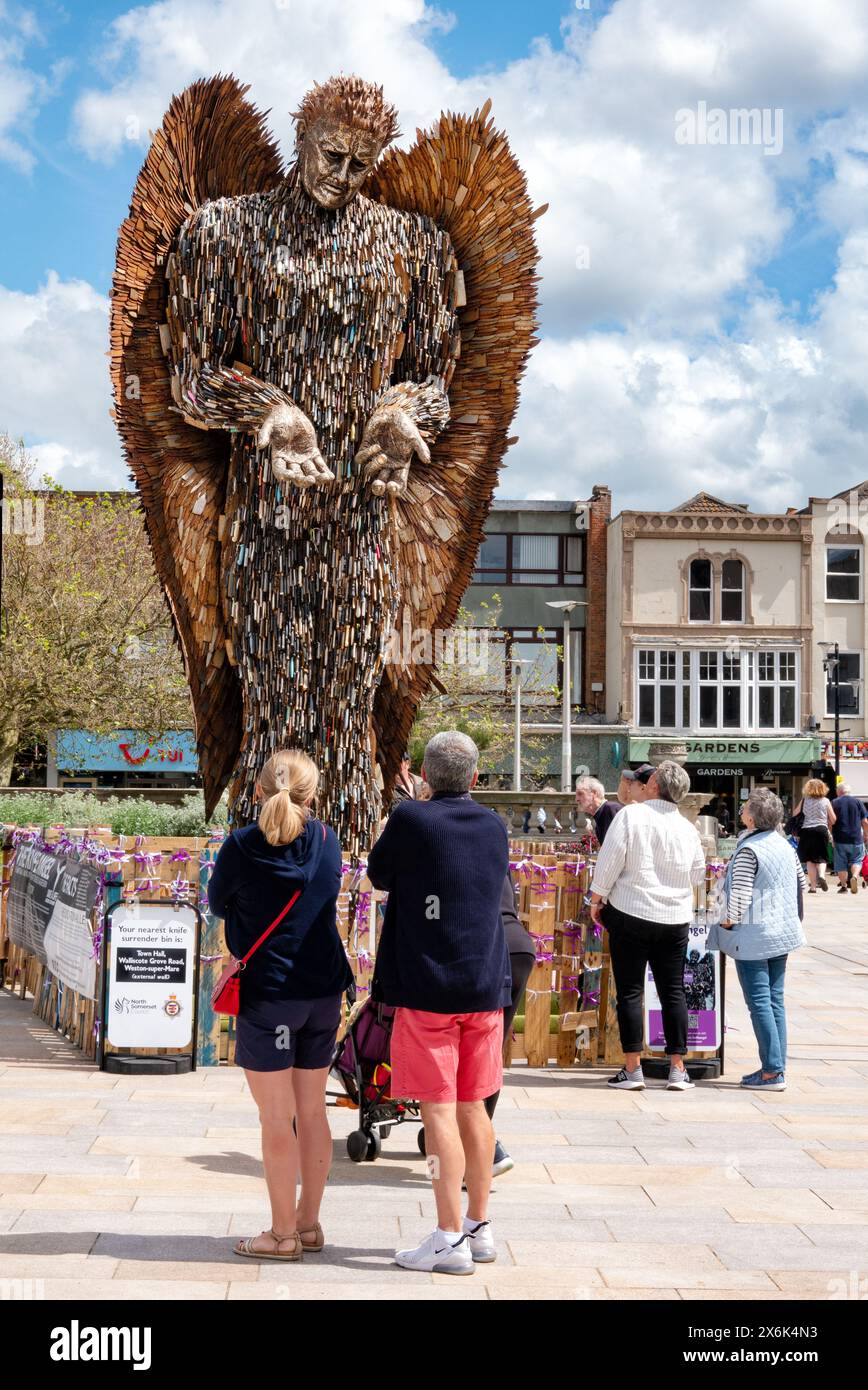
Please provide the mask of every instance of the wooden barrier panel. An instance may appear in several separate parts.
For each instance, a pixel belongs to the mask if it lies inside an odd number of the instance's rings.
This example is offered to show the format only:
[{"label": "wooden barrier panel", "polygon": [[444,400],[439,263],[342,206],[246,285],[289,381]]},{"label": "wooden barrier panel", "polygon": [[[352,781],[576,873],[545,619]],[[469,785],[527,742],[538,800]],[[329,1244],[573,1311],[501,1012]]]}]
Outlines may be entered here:
[{"label": "wooden barrier panel", "polygon": [[[607,935],[592,925],[587,904],[595,857],[588,852],[527,855],[527,842],[511,841],[513,878],[518,888],[518,915],[535,940],[537,959],[528,981],[523,1014],[520,1005],[513,1031],[504,1046],[504,1065],[523,1056],[531,1066],[611,1066],[622,1062]],[[203,1066],[234,1061],[234,1021],[212,1013],[210,991],[228,959],[222,924],[207,909],[207,882],[223,836],[182,839],[115,836],[103,829],[86,832],[88,841],[103,847],[104,898],[93,919],[96,948],[101,934],[103,906],[122,899],[157,898],[198,903],[204,917],[201,952],[197,1062]],[[34,999],[33,1011],[91,1058],[97,1054],[98,1005],[61,985],[32,957],[6,939],[6,903],[13,850],[8,832],[3,847],[3,887],[0,896],[0,955],[6,953],[3,987]],[[354,973],[359,1000],[369,995],[385,895],[374,891],[361,865],[345,864],[337,911],[338,928]],[[706,885],[696,893],[697,910],[703,909],[720,869],[709,868]],[[56,827],[46,838],[56,840],[63,829]],[[67,835],[85,838],[85,831],[66,831]]]}]

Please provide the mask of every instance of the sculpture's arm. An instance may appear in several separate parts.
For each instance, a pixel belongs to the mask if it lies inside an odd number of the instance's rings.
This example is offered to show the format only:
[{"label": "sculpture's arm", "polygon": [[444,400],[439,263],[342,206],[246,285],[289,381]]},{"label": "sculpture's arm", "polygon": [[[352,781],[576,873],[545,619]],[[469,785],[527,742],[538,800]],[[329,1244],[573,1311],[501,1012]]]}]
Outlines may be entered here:
[{"label": "sculpture's arm", "polygon": [[319,453],[314,427],[285,391],[256,377],[242,362],[233,360],[241,328],[237,306],[241,291],[235,271],[242,233],[236,228],[230,199],[206,204],[183,225],[167,265],[167,352],[172,370],[172,394],[177,408],[189,422],[201,428],[256,432],[259,448],[271,447],[271,466],[276,478],[303,486],[334,478]]},{"label": "sculpture's arm", "polygon": [[411,461],[415,454],[426,464],[430,462],[430,446],[449,422],[448,388],[460,350],[456,305],[456,262],[449,235],[426,219],[410,215],[403,224],[408,239],[395,263],[404,279],[408,308],[389,384],[367,424],[357,458],[372,481],[372,491],[405,494]]}]

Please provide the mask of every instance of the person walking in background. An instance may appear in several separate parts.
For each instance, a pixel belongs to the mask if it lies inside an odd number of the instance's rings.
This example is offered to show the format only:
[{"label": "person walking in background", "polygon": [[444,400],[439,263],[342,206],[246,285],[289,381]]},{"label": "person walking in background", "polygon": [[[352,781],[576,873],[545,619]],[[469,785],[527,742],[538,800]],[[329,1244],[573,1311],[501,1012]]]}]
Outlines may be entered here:
[{"label": "person walking in background", "polygon": [[[487,1212],[496,1140],[485,1103],[502,1085],[503,1009],[510,1004],[512,988],[500,902],[509,865],[508,838],[502,819],[468,795],[477,778],[478,750],[470,738],[457,730],[435,734],[426,747],[422,774],[434,792],[428,804],[408,801],[396,807],[368,857],[367,872],[373,886],[389,893],[372,984],[372,999],[396,1008],[391,1042],[392,1094],[420,1100],[437,1211],[437,1228],[414,1249],[398,1250],[395,1261],[404,1268],[460,1275],[473,1274],[475,1262],[490,1262],[497,1256]],[[462,1178],[468,1193],[467,1214],[461,1217]]]},{"label": "person walking in background", "polygon": [[260,1115],[264,1172],[271,1205],[272,1229],[238,1242],[233,1253],[247,1257],[298,1261],[304,1251],[319,1251],[325,1243],[318,1216],[332,1157],[332,1141],[325,1108],[325,1090],[341,1015],[341,998],[354,978],[336,926],[336,905],[341,882],[341,849],[335,833],[309,814],[319,780],[317,765],[301,751],[280,750],[267,761],[256,784],[256,797],[262,804],[258,822],[231,832],[220,848],[208,886],[209,908],[225,922],[226,942],[236,962],[255,944],[299,889],[300,896],[283,921],[254,952],[241,974],[235,1060],[242,1068]]},{"label": "person walking in background", "polygon": [[862,866],[868,847],[868,810],[862,800],[854,796],[849,785],[842,782],[839,786],[839,794],[830,804],[836,820],[831,828],[834,844],[834,867],[839,879],[839,894],[849,891],[858,895]]},{"label": "person walking in background", "polygon": [[709,930],[708,946],[733,958],[758,1045],[761,1068],[741,1078],[744,1088],[783,1091],[786,1085],[787,1038],[784,985],[788,954],[806,943],[802,925],[805,876],[791,843],[781,832],[783,805],[770,788],[756,787],[742,807],[741,816],[745,829],[728,864],[722,887],[721,920]]},{"label": "person walking in background", "polygon": [[678,805],[690,788],[689,776],[679,764],[667,760],[651,771],[645,786],[645,801],[627,806],[612,822],[597,861],[591,888],[591,917],[607,927],[612,968],[616,985],[619,1032],[625,1056],[624,1067],[607,1083],[615,1089],[636,1090],[645,1086],[640,1057],[644,1046],[644,989],[646,969],[650,966],[661,1004],[666,1047],[670,1063],[668,1089],[679,1090],[693,1088],[683,1063],[687,1048],[688,1013],[684,984],[684,965],[693,911],[693,886],[705,881],[705,858],[697,828],[678,812]]},{"label": "person walking in background", "polygon": [[802,799],[795,808],[794,815],[803,817],[798,833],[798,856],[807,871],[810,893],[815,893],[818,885],[823,892],[829,890],[826,878],[829,842],[837,818],[828,797],[825,783],[820,778],[813,778],[806,782]]},{"label": "person walking in background", "polygon": [[623,808],[621,803],[607,800],[604,786],[598,779],[585,775],[577,778],[575,796],[576,807],[592,822],[598,843],[602,846],[606,833],[613,818]]},{"label": "person walking in background", "polygon": [[[504,1009],[503,1024],[504,1045],[508,1038],[520,1002],[527,986],[527,982],[536,960],[536,950],[533,938],[520,921],[516,908],[515,888],[509,870],[503,884],[501,903],[501,914],[509,957],[511,981],[511,1001]],[[500,1141],[496,1139],[494,1152],[492,1176],[496,1177],[514,1167],[514,1162]],[[492,1122],[500,1093],[499,1089],[485,1099],[485,1108]]]}]

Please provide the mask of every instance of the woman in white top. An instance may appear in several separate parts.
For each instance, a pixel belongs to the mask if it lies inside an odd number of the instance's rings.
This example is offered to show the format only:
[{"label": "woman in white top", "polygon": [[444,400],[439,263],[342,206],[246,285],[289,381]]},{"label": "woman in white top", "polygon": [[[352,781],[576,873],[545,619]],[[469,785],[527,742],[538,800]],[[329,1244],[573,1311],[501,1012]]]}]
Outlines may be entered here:
[{"label": "woman in white top", "polygon": [[828,797],[825,783],[817,777],[809,780],[805,785],[803,797],[795,809],[795,815],[803,811],[804,818],[802,827],[798,834],[798,857],[807,870],[810,894],[816,892],[818,882],[822,891],[828,891],[826,872],[828,864],[828,846],[831,836],[831,830],[836,821],[836,816]]}]

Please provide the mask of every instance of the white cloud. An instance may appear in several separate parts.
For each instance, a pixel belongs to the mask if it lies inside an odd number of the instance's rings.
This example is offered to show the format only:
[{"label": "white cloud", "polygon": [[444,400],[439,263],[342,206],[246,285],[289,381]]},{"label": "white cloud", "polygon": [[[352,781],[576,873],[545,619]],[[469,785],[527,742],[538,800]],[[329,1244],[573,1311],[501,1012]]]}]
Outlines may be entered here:
[{"label": "white cloud", "polygon": [[512,453],[500,493],[513,496],[536,495],[542,478],[548,495],[584,498],[596,481],[612,487],[616,507],[675,505],[702,488],[773,511],[804,503],[808,496],[834,493],[868,477],[868,381],[865,374],[868,333],[868,231],[845,241],[834,287],[821,298],[817,319],[806,325],[789,320],[777,300],[769,296],[753,302],[737,339],[721,335],[701,346],[653,336],[649,331],[589,335],[566,342],[544,341],[534,354],[515,428],[521,440]]},{"label": "white cloud", "polygon": [[0,287],[0,430],[25,438],[41,470],[72,488],[128,485],[116,433],[108,414],[111,404],[107,358],[108,300],[80,280],[63,281],[51,270],[44,284],[32,295]]},{"label": "white cloud", "polygon": [[[620,0],[593,30],[564,0],[564,47],[541,40],[503,70],[459,79],[446,69],[431,45],[432,29],[449,21],[422,0],[291,0],[164,0],[128,11],[112,25],[97,69],[101,80],[82,95],[73,114],[74,137],[91,158],[109,160],[159,122],[172,94],[202,75],[232,70],[251,85],[251,99],[266,109],[287,151],[292,140],[289,110],[312,80],[351,69],[381,81],[401,112],[405,144],[443,108],[470,110],[488,96],[526,170],[534,200],[552,205],[537,227],[542,255],[544,340],[533,358],[502,493],[534,492],[579,496],[596,480],[612,485],[616,504],[676,502],[714,479],[717,490],[767,507],[799,503],[820,477],[844,484],[868,473],[863,457],[867,426],[865,189],[868,182],[868,9],[843,0],[732,0],[714,5],[688,0]],[[819,298],[812,322],[794,323],[757,279],[804,207],[843,240],[837,282]],[[754,146],[680,146],[675,139],[676,112],[703,100],[710,106],[783,109],[784,151],[771,158]],[[104,358],[78,383],[99,399],[100,424],[93,439],[76,424],[88,408],[70,401],[67,424],[45,407],[66,467],[122,473],[108,420]],[[94,320],[87,314],[65,329],[87,351]],[[820,165],[825,177],[816,191],[808,180]],[[55,313],[68,313],[56,289]],[[587,246],[590,266],[576,266]]]},{"label": "white cloud", "polygon": [[27,43],[38,37],[38,26],[33,12],[17,10],[13,12],[0,0],[0,160],[27,174],[32,170],[35,160],[25,138],[47,90],[47,82],[24,64]]}]

